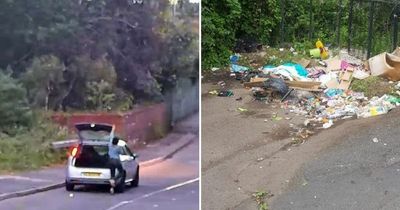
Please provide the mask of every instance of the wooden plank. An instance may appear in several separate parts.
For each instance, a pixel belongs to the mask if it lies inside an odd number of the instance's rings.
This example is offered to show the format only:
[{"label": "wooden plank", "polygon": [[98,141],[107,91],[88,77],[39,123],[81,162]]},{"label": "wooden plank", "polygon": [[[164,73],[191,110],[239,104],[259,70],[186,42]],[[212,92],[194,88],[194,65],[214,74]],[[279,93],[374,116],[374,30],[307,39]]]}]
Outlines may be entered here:
[{"label": "wooden plank", "polygon": [[349,81],[351,79],[352,73],[353,72],[347,71],[344,73],[343,74],[341,78],[342,80]]},{"label": "wooden plank", "polygon": [[[289,81],[285,81],[286,84],[291,88],[293,88],[299,90],[315,91],[319,92],[323,90],[319,89],[320,82],[307,82]],[[264,81],[254,81],[252,82],[248,82],[244,83],[244,87],[248,88],[257,87],[263,87],[264,85]]]},{"label": "wooden plank", "polygon": [[250,82],[258,82],[268,80],[266,78],[262,78],[256,77],[258,78],[252,78],[251,77]]},{"label": "wooden plank", "polygon": [[246,82],[244,83],[244,87],[248,88],[257,87],[263,87],[264,85],[264,81],[256,81],[254,82]]},{"label": "wooden plank", "polygon": [[318,89],[308,88],[294,87],[290,87],[290,88],[298,90],[301,90],[313,92],[321,92],[324,90],[322,89]]}]

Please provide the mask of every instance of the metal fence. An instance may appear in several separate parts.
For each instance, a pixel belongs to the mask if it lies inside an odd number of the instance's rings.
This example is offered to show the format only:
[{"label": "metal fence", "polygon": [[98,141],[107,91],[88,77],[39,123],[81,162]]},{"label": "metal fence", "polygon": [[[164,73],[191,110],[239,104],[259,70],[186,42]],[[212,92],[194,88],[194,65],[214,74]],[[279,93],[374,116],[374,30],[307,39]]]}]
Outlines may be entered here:
[{"label": "metal fence", "polygon": [[[332,1],[329,3],[337,3],[336,11],[329,11],[317,10],[316,8],[323,8],[327,0],[304,0],[309,2],[307,9],[309,13],[308,21],[308,25],[303,32],[307,34],[309,40],[314,40],[319,37],[319,32],[323,30],[331,32],[329,37],[323,37],[333,46],[347,48],[350,54],[364,58],[368,58],[383,51],[391,51],[397,46],[399,39],[398,26],[400,19],[400,0],[337,0],[337,2]],[[293,0],[280,0],[280,10],[282,19],[280,25],[280,44],[290,41],[288,36],[292,36],[290,31],[290,23],[287,14],[291,14],[287,11],[289,3],[298,2]],[[324,17],[328,20],[317,21],[319,12],[327,12]],[[390,11],[383,14],[378,14],[379,11]]]}]

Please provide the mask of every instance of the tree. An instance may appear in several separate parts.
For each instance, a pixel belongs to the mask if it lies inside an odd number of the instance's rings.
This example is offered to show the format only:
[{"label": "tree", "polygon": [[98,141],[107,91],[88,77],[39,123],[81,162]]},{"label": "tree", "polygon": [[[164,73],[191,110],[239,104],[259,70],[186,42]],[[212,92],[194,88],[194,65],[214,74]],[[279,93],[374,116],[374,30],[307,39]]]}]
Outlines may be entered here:
[{"label": "tree", "polygon": [[103,80],[99,81],[101,82],[89,82],[87,85],[87,96],[88,106],[93,109],[98,110],[111,110],[112,104],[114,101],[116,96],[115,95],[111,85],[107,82]]},{"label": "tree", "polygon": [[44,106],[46,110],[50,108],[54,109],[56,105],[57,98],[65,92],[66,86],[67,81],[64,81],[63,74],[65,67],[58,58],[52,55],[47,55],[32,59],[32,63],[22,77],[22,81],[24,85],[28,92],[28,98],[31,104],[38,107]]},{"label": "tree", "polygon": [[[198,75],[192,73],[193,69],[188,64],[197,57],[193,52],[192,34],[185,33],[162,37],[157,30],[166,22],[158,15],[167,8],[168,1],[151,1],[138,5],[129,5],[129,1],[123,0],[98,0],[94,1],[80,0],[63,1],[45,0],[30,1],[26,0],[7,0],[0,2],[0,25],[3,29],[0,33],[0,67],[12,66],[13,72],[12,77],[18,78],[24,75],[24,86],[34,88],[29,90],[29,101],[38,106],[44,106],[57,110],[60,106],[65,107],[85,108],[86,103],[85,95],[88,81],[100,82],[100,77],[111,85],[124,90],[135,98],[136,103],[143,101],[160,101],[164,98],[161,93],[164,81],[167,81],[179,71],[184,75]],[[39,84],[33,84],[35,76],[24,71],[42,72],[35,65],[43,65],[38,60],[50,54],[58,59],[58,65],[63,68],[62,75],[56,69],[46,81],[50,81],[47,85]],[[178,20],[184,18],[193,19],[185,15],[194,9],[184,6]],[[97,67],[89,62],[107,63],[108,66]],[[177,57],[171,53],[178,52],[181,48],[183,53]],[[112,69],[114,74],[107,70],[101,72],[100,69]],[[115,82],[107,81],[110,77],[115,78]],[[49,91],[45,86],[52,86]],[[175,46],[182,44],[184,48]],[[38,100],[33,96],[38,95]]]},{"label": "tree", "polygon": [[8,133],[11,128],[11,130],[17,127],[30,125],[31,121],[32,114],[27,103],[25,90],[22,86],[18,84],[16,80],[1,71],[0,72],[0,132]]}]

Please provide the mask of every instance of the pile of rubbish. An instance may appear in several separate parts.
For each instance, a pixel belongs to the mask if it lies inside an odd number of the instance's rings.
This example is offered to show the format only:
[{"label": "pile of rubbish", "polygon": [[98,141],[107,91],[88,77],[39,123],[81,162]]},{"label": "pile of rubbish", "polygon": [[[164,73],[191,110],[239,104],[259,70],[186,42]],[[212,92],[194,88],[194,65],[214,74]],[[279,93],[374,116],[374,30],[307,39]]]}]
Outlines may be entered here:
[{"label": "pile of rubbish", "polygon": [[[231,65],[231,76],[243,82],[245,87],[250,89],[257,100],[265,100],[269,98],[275,98],[279,94],[281,103],[292,98],[298,98],[292,103],[283,103],[285,109],[289,109],[292,112],[306,117],[305,125],[313,122],[321,125],[321,128],[328,128],[332,126],[337,119],[346,119],[354,117],[363,118],[384,114],[388,112],[395,107],[400,105],[400,91],[395,95],[384,95],[380,97],[366,98],[362,92],[357,92],[350,90],[351,81],[355,78],[361,80],[365,79],[371,76],[378,76],[383,77],[390,81],[395,82],[400,80],[400,48],[398,48],[392,53],[383,53],[371,58],[366,62],[351,56],[345,51],[341,51],[338,56],[330,57],[322,42],[318,41],[315,49],[310,50],[310,55],[314,58],[309,60],[305,59],[295,62],[290,62],[277,66],[265,65],[260,68],[255,70],[248,67],[239,65],[240,55],[233,55],[230,57]],[[396,87],[400,90],[400,81]]]}]

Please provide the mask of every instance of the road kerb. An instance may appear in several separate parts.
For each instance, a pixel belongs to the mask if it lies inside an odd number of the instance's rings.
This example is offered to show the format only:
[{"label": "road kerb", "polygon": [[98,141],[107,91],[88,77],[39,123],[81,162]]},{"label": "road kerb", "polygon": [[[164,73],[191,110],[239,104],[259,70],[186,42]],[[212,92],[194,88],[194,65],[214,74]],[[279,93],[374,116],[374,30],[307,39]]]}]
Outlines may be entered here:
[{"label": "road kerb", "polygon": [[0,201],[13,198],[25,196],[42,192],[55,189],[60,188],[65,186],[65,182],[59,182],[61,183],[57,183],[49,185],[43,187],[39,187],[26,190],[19,191],[15,192],[9,193],[0,194]]},{"label": "road kerb", "polygon": [[171,151],[167,154],[163,156],[146,161],[140,163],[138,164],[142,167],[147,167],[152,165],[157,164],[166,160],[170,158],[175,154],[183,149],[189,145],[194,141],[195,137],[195,135],[191,134],[187,134],[181,138],[185,138],[183,139],[181,144],[177,147]]}]

